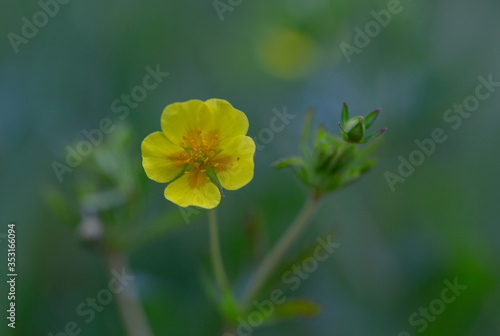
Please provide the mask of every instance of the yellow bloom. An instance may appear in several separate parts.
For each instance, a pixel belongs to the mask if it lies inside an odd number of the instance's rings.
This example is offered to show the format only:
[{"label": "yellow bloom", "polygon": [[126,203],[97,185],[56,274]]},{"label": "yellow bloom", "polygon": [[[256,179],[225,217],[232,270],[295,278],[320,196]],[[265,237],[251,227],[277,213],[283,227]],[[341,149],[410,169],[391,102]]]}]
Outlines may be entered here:
[{"label": "yellow bloom", "polygon": [[217,206],[220,202],[222,189],[235,190],[244,186],[252,180],[254,167],[253,156],[255,152],[255,144],[251,138],[246,135],[248,128],[248,119],[244,113],[232,107],[227,101],[218,99],[211,99],[204,102],[197,100],[192,100],[185,102],[172,104],[166,107],[161,117],[161,124],[162,132],[155,132],[146,137],[141,145],[143,161],[143,166],[148,177],[156,182],[165,183],[170,182],[164,192],[165,198],[182,207],[197,206],[209,209]]}]

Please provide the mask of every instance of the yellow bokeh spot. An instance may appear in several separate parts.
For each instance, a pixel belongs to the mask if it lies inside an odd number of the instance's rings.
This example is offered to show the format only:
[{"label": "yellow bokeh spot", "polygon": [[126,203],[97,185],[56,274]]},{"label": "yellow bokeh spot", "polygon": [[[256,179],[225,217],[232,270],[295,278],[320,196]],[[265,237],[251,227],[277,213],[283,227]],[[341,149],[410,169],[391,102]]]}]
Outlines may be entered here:
[{"label": "yellow bokeh spot", "polygon": [[275,76],[285,79],[299,79],[305,77],[313,68],[317,63],[319,56],[319,50],[315,42],[308,36],[298,31],[287,28],[273,28],[267,30],[257,42],[256,50],[258,58],[265,70]]}]

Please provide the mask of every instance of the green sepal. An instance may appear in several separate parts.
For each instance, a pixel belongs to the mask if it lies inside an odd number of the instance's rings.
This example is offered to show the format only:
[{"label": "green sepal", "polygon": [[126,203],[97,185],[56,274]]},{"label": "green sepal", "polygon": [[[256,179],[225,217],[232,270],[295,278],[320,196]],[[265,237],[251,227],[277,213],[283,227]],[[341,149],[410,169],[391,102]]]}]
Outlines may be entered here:
[{"label": "green sepal", "polygon": [[349,137],[347,133],[342,126],[342,123],[339,123],[339,125],[341,132],[342,136],[346,142],[347,140],[348,142]]},{"label": "green sepal", "polygon": [[213,167],[207,167],[205,174],[211,181],[219,190],[222,196],[224,196],[224,193],[223,188],[217,176]]},{"label": "green sepal", "polygon": [[190,170],[193,166],[189,164],[186,164],[181,172],[168,183],[171,183],[178,179],[186,174],[186,172]]},{"label": "green sepal", "polygon": [[344,102],[341,116],[341,120],[342,124],[346,124],[349,118],[348,115],[349,117],[348,107],[346,103]]},{"label": "green sepal", "polygon": [[380,111],[379,109],[376,110],[370,113],[364,118],[365,122],[365,128],[368,129],[369,129],[376,119],[377,118]]},{"label": "green sepal", "polygon": [[386,131],[387,128],[382,128],[384,129],[381,129],[375,133],[368,136],[363,139],[362,143],[366,143],[379,136]]}]

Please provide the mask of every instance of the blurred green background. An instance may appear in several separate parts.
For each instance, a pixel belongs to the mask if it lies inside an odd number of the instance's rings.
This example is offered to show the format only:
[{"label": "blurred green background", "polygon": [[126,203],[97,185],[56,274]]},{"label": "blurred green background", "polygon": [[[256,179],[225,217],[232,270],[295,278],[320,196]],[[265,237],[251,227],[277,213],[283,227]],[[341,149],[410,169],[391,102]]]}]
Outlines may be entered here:
[{"label": "blurred green background", "polygon": [[[329,1],[325,0],[243,1],[224,13],[222,21],[211,1],[70,1],[15,52],[7,34],[21,34],[22,17],[31,18],[42,9],[36,1],[4,0],[0,14],[0,30],[4,36],[0,48],[0,93],[2,109],[0,116],[0,231],[5,234],[8,222],[17,222],[17,316],[15,332],[6,326],[7,288],[4,275],[0,281],[1,335],[46,335],[63,331],[67,321],[76,321],[85,335],[125,335],[114,300],[87,325],[74,309],[108,285],[105,266],[99,254],[84,247],[78,237],[79,210],[76,199],[110,185],[118,185],[118,195],[129,195],[135,203],[130,213],[123,209],[113,219],[116,227],[131,225],[137,238],[149,237],[140,229],[157,216],[173,223],[182,218],[180,209],[163,198],[164,185],[147,180],[141,166],[140,143],[145,136],[160,129],[160,114],[167,104],[192,99],[224,98],[246,113],[250,122],[249,135],[264,146],[255,155],[255,177],[249,185],[237,192],[228,192],[218,208],[223,254],[231,281],[239,291],[256,264],[293,219],[308,192],[289,171],[273,171],[269,166],[274,160],[298,153],[298,136],[307,107],[317,106],[316,122],[337,133],[342,102],[347,102],[353,115],[363,115],[379,107],[383,110],[374,127],[388,127],[376,167],[356,185],[326,197],[314,221],[287,261],[316,238],[331,231],[341,247],[289,296],[307,298],[322,305],[322,313],[314,318],[288,320],[255,330],[253,335],[400,335],[417,335],[419,330],[408,323],[409,316],[439,297],[446,278],[469,287],[421,333],[427,335],[500,335],[500,230],[497,204],[500,199],[497,155],[500,90],[484,101],[455,131],[443,119],[444,112],[474,93],[480,76],[500,81],[499,0],[401,1],[401,12],[348,62],[339,46],[342,42],[354,45],[355,29],[375,20],[370,12],[386,9],[390,1]],[[208,248],[207,216],[204,210],[183,225],[141,245],[134,240],[130,263],[155,335],[220,335],[221,322],[216,309],[205,293],[203,280],[211,275]],[[106,136],[103,144],[94,150],[101,153],[101,167],[108,168],[108,178],[95,177],[87,163],[75,168],[59,182],[51,166],[54,161],[64,163],[66,147],[84,139],[81,131],[96,129],[103,118],[110,118],[116,127],[128,127],[124,138],[113,144],[118,132]],[[429,138],[435,128],[443,128],[449,137],[392,193],[383,174],[387,171],[397,173],[400,155],[407,159],[416,146],[414,140]],[[157,66],[169,74],[123,121],[111,109],[111,103],[141,84],[147,68]],[[268,127],[275,110],[285,109],[296,117],[269,142],[258,138],[261,130]],[[6,240],[0,241],[2,274],[6,274]],[[61,206],[56,214],[50,207]]]}]

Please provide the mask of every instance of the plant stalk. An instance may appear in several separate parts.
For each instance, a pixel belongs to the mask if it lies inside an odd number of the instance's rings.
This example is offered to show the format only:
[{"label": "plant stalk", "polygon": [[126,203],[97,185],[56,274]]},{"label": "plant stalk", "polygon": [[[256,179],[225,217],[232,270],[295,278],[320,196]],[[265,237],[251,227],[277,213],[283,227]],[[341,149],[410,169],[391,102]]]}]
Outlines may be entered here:
[{"label": "plant stalk", "polygon": [[[127,335],[132,336],[152,336],[154,335],[147,319],[146,314],[140,301],[139,295],[134,283],[134,278],[127,283],[122,285],[123,287],[117,290],[115,294],[120,312]],[[118,251],[117,253],[108,253],[106,257],[108,272],[110,279],[116,279],[116,274],[125,274],[128,276],[133,276],[129,267],[127,257]]]},{"label": "plant stalk", "polygon": [[218,230],[217,218],[215,209],[209,209],[209,220],[210,242],[210,249],[213,269],[218,287],[223,293],[229,291],[230,289],[222,258],[219,239]]},{"label": "plant stalk", "polygon": [[271,274],[276,268],[284,256],[296,241],[309,222],[317,207],[320,196],[316,193],[312,193],[305,202],[300,212],[292,224],[282,236],[258,267],[252,278],[251,278],[243,295],[242,305],[246,309],[265,283]]}]

